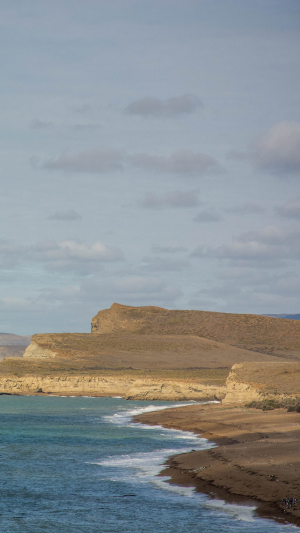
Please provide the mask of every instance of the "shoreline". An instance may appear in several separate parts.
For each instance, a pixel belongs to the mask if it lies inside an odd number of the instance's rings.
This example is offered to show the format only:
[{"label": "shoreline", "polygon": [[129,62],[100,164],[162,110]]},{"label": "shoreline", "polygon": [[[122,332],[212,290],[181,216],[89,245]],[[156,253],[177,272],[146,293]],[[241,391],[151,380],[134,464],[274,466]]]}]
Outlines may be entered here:
[{"label": "shoreline", "polygon": [[[205,450],[199,450],[173,456],[168,459],[160,475],[170,477],[169,483],[194,487],[197,492],[205,493],[211,498],[220,499],[228,503],[242,504],[256,507],[255,514],[261,518],[272,519],[281,523],[290,523],[300,528],[300,413],[288,413],[283,409],[265,412],[241,407],[231,407],[213,404],[197,404],[186,407],[180,407],[147,413],[133,417],[134,422],[158,425],[171,429],[179,429],[185,431],[191,431],[217,445]],[[299,499],[299,502],[291,502],[288,498]]]}]

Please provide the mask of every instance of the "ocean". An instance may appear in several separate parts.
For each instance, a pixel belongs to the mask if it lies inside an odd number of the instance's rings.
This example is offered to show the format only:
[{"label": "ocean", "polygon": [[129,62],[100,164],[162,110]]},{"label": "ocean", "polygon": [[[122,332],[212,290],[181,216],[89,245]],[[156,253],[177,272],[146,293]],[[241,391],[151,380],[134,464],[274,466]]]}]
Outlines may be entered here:
[{"label": "ocean", "polygon": [[148,402],[126,401],[121,398],[0,396],[0,455],[1,463],[0,533],[7,533],[213,533],[231,532],[236,533],[288,533],[300,530],[294,526],[280,524],[274,521],[259,518],[254,515],[254,507],[227,504],[196,492],[192,489],[168,484],[166,478],[157,476],[168,456],[186,451],[211,447],[211,443],[191,433],[132,423],[132,416],[144,412],[183,404],[171,402]]}]

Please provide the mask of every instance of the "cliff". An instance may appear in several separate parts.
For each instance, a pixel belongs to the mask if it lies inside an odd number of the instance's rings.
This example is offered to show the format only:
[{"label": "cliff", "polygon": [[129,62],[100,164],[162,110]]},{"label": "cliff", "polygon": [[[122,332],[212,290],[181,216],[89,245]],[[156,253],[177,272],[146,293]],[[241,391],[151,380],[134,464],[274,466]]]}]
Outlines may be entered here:
[{"label": "cliff", "polygon": [[200,401],[215,400],[222,400],[223,405],[243,405],[253,400],[262,400],[266,398],[300,397],[299,377],[300,373],[300,363],[291,362],[271,363],[257,363],[245,362],[234,365],[229,373],[223,369],[203,369],[196,371],[187,370],[146,372],[142,370],[112,370],[75,369],[76,364],[68,370],[64,369],[62,360],[58,357],[58,362],[47,366],[45,359],[40,359],[33,367],[30,361],[5,360],[0,365],[0,394],[43,394],[105,396],[121,396],[127,399],[142,400],[196,400]]},{"label": "cliff", "polygon": [[200,400],[205,401],[217,399],[221,400],[225,395],[225,386],[206,385],[198,380],[182,379],[154,378],[123,373],[122,375],[100,375],[96,376],[90,375],[59,375],[37,376],[27,375],[18,377],[10,375],[0,377],[0,394],[34,394],[90,396],[121,396],[126,399],[137,400],[169,400],[173,401],[192,400]]},{"label": "cliff", "polygon": [[245,362],[241,364],[234,364],[226,381],[226,394],[223,403],[238,404],[242,404],[250,402],[253,400],[260,400],[267,398],[300,397],[300,362],[281,362],[277,363],[261,362]]},{"label": "cliff", "polygon": [[300,360],[300,322],[257,316],[191,311],[172,311],[156,307],[131,307],[113,304],[110,309],[99,312],[92,321],[92,334],[35,334],[22,359],[4,359],[0,364],[0,393],[12,393],[25,394],[38,393],[107,396],[118,395],[134,399],[194,400],[218,398],[227,403],[243,403],[269,395],[297,395],[299,391],[298,381]]}]

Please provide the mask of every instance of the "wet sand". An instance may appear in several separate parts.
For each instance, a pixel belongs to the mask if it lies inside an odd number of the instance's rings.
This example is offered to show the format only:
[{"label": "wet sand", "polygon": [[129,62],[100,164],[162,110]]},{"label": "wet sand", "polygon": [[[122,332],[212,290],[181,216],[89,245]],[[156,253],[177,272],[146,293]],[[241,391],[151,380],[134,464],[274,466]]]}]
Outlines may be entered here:
[{"label": "wet sand", "polygon": [[300,413],[288,412],[284,409],[265,411],[240,407],[227,407],[216,404],[187,406],[135,416],[135,421],[152,425],[161,425],[167,428],[174,428],[194,432],[218,445],[208,450],[196,451],[170,458],[162,475],[170,475],[172,483],[196,486],[196,490],[229,502],[238,502],[257,506],[257,513],[261,516],[289,522],[300,526]]}]

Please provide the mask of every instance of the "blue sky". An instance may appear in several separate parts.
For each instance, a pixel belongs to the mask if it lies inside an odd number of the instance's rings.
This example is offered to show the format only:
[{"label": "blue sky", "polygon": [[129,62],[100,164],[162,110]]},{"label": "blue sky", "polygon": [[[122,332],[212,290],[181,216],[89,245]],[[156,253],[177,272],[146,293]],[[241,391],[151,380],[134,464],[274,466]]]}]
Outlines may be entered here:
[{"label": "blue sky", "polygon": [[0,330],[23,334],[52,331],[89,331],[92,315],[115,302],[131,305],[157,305],[162,307],[244,313],[299,313],[300,278],[299,273],[300,245],[300,93],[299,44],[300,5],[298,0],[159,0],[112,0],[0,1],[1,47],[1,141]]}]

